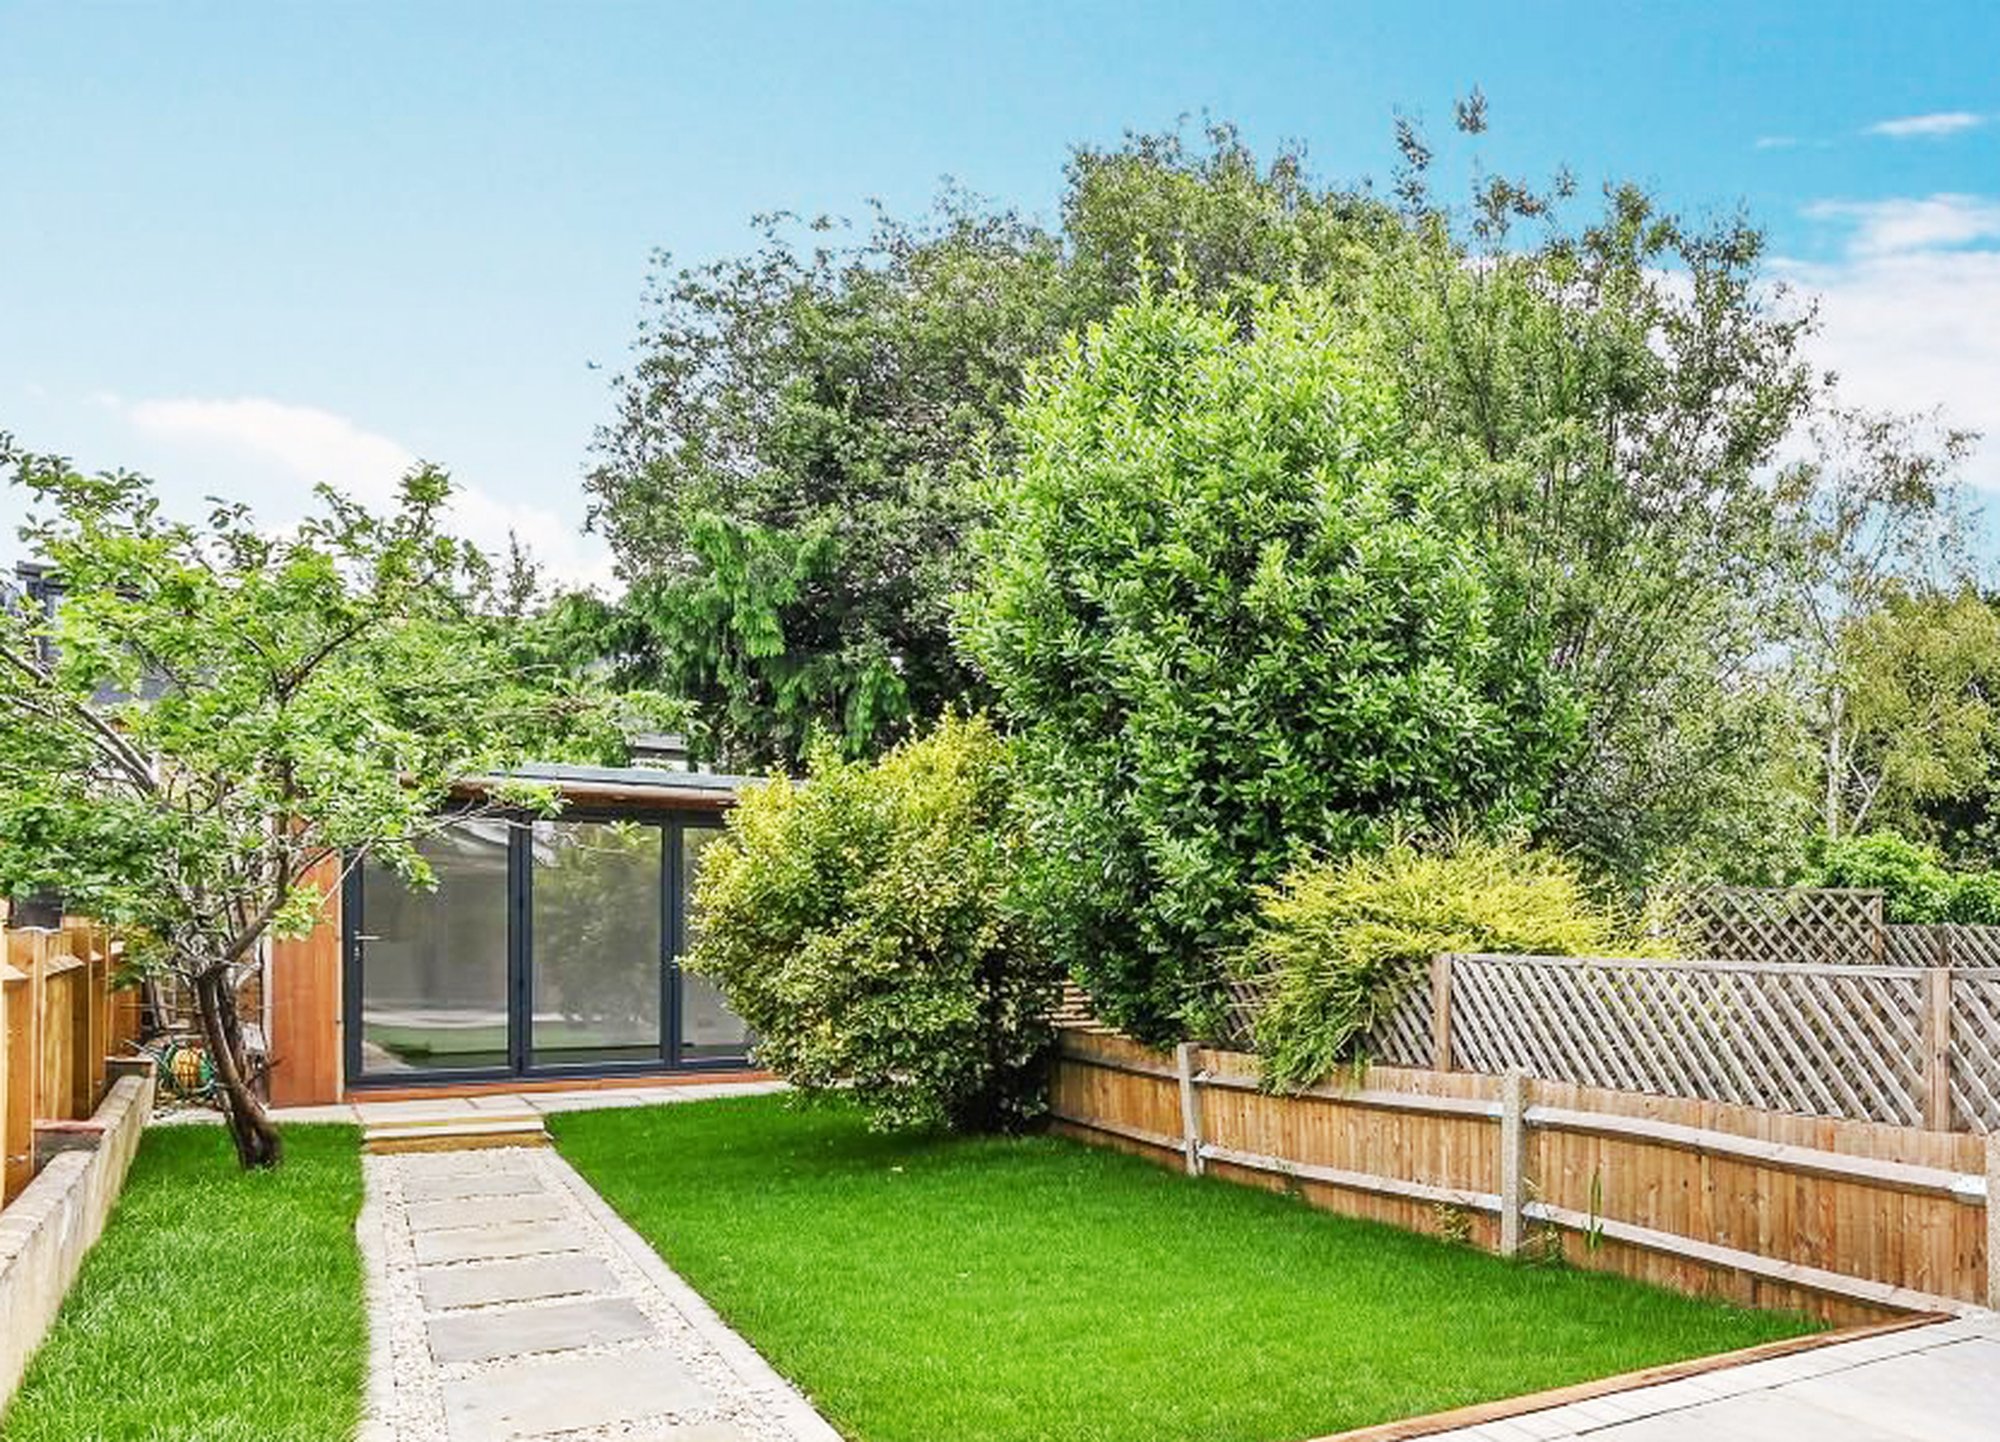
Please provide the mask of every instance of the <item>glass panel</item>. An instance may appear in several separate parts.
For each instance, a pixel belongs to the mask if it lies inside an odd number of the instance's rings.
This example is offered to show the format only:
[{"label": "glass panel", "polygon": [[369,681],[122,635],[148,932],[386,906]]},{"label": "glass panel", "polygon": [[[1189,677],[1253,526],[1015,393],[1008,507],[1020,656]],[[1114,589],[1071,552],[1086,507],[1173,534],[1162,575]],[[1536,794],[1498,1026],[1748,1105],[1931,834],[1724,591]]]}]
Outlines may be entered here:
[{"label": "glass panel", "polygon": [[[746,1025],[728,1009],[716,987],[705,978],[684,972],[681,977],[681,1006],[682,1058],[688,1060],[739,1058],[747,1054],[750,1038]],[[686,949],[692,949],[698,938],[698,918],[691,903],[702,851],[721,832],[717,828],[688,826],[683,830],[679,884],[682,898]]]},{"label": "glass panel", "polygon": [[532,1051],[538,1065],[660,1060],[661,1055],[662,893],[663,829],[655,824],[632,822],[556,821],[533,826],[531,972],[533,980]]},{"label": "glass panel", "polygon": [[370,1076],[448,1069],[499,1068],[508,1065],[508,825],[490,819],[454,827],[418,845],[437,875],[435,892],[413,892],[391,872],[371,861],[361,868],[362,1071]]}]

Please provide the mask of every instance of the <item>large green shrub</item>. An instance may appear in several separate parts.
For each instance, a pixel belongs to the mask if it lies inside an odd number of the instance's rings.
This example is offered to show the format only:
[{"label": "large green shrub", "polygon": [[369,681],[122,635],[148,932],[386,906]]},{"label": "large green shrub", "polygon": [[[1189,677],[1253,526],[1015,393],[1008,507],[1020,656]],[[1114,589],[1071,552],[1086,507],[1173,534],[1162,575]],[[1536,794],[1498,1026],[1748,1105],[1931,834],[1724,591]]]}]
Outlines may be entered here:
[{"label": "large green shrub", "polygon": [[729,817],[726,834],[708,847],[695,899],[701,934],[688,964],[713,980],[758,1036],[757,1059],[807,1092],[849,1086],[879,1126],[942,1124],[975,1131],[1005,1128],[1041,1110],[1044,1059],[1059,976],[1021,925],[1009,898],[1020,863],[1007,749],[987,722],[945,720],[924,738],[903,743],[874,764],[842,761],[829,745],[815,753],[806,783],[774,781],[747,790]]},{"label": "large green shrub", "polygon": [[1309,295],[1261,304],[1248,327],[1177,296],[1146,295],[1069,345],[1035,377],[1014,423],[1015,460],[994,477],[979,581],[962,614],[964,642],[1010,716],[1022,750],[1036,828],[1035,900],[1062,960],[1117,1025],[1148,1039],[1167,1039],[1215,1004],[1222,951],[1241,940],[1253,891],[1306,851],[1343,851],[1402,826],[1448,816],[1515,819],[1532,813],[1580,721],[1532,639],[1494,590],[1478,549],[1453,527],[1444,476],[1410,440],[1385,383],[1342,353],[1330,301]]},{"label": "large green shrub", "polygon": [[1947,919],[1957,881],[1935,849],[1891,831],[1875,831],[1863,835],[1822,842],[1815,848],[1816,873],[1809,880],[1817,886],[1881,890],[1884,894],[1884,916],[1890,923],[1936,923]]},{"label": "large green shrub", "polygon": [[1561,857],[1514,843],[1466,840],[1446,850],[1424,850],[1400,840],[1378,853],[1294,866],[1279,884],[1260,890],[1255,930],[1230,961],[1237,975],[1262,979],[1271,990],[1253,1029],[1266,1083],[1283,1089],[1308,1086],[1358,1056],[1358,1043],[1425,976],[1430,958],[1442,952],[1496,952],[1551,955],[1659,955],[1669,949],[1662,939],[1643,936],[1628,919],[1590,898],[1574,866]]},{"label": "large green shrub", "polygon": [[1989,871],[1953,872],[1936,848],[1888,830],[1877,830],[1858,836],[1818,842],[1813,847],[1814,870],[1808,877],[1809,884],[1883,891],[1885,920],[1897,924],[1931,924],[1949,922],[2000,926],[2000,873]]}]

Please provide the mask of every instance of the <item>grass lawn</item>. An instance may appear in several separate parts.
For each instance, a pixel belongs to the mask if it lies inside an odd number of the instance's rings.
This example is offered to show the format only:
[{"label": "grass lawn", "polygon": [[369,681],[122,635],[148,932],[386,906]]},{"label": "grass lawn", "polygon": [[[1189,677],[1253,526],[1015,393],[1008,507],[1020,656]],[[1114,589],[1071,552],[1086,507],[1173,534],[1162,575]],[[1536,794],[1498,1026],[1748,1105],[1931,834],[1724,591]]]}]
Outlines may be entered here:
[{"label": "grass lawn", "polygon": [[0,1426],[4,1442],[338,1442],[352,1435],[360,1415],[366,1371],[364,1288],[353,1228],[362,1194],[358,1129],[339,1126],[287,1126],[285,1164],[268,1175],[240,1173],[222,1127],[189,1125],[148,1129],[120,1202]]},{"label": "grass lawn", "polygon": [[1056,1437],[1091,1442],[1278,1442],[1544,1388],[1807,1331],[1801,1319],[1720,1307],[1597,1273],[1509,1263],[1473,1250],[1317,1211],[1290,1197],[1183,1176],[1120,1154],[1043,1136],[1009,1141],[871,1136],[848,1109],[796,1110],[778,1096],[551,1117],[559,1148],[715,1307],[856,1442],[1018,1442]]}]

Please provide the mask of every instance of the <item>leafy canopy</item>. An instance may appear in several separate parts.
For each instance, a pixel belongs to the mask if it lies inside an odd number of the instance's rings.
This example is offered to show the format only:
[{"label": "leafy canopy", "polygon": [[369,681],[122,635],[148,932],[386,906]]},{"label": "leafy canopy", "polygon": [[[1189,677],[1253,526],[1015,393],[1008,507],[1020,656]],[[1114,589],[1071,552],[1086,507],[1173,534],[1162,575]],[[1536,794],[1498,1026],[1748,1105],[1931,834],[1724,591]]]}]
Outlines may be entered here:
[{"label": "leafy canopy", "polygon": [[815,750],[807,782],[772,781],[746,790],[705,854],[695,900],[703,925],[688,966],[713,980],[757,1036],[759,1061],[809,1092],[849,1087],[879,1127],[945,1124],[974,1131],[1010,1128],[1042,1110],[1042,1066],[1059,978],[1013,904],[1023,840],[1013,806],[1014,773],[1006,748],[987,722],[945,719],[925,736],[901,743],[876,763],[844,761],[828,746]]},{"label": "leafy canopy", "polygon": [[1142,255],[1180,255],[1192,286],[1222,297],[1296,274],[1313,279],[1351,268],[1357,242],[1393,221],[1380,201],[1314,184],[1298,151],[1282,151],[1263,167],[1229,126],[1213,126],[1197,144],[1175,135],[1134,135],[1115,148],[1080,147],[1070,159],[1059,231],[948,190],[930,215],[913,224],[881,214],[858,240],[832,220],[767,216],[763,242],[753,253],[687,269],[657,257],[632,369],[615,383],[616,407],[588,479],[594,524],[609,538],[630,591],[622,605],[587,605],[587,631],[627,675],[699,701],[708,751],[733,765],[798,760],[816,728],[852,755],[870,754],[980,691],[950,643],[950,599],[969,575],[965,536],[982,518],[972,481],[982,448],[1007,446],[1003,423],[1031,362],[1132,294]]},{"label": "leafy canopy", "polygon": [[[420,886],[431,878],[415,842],[435,828],[455,782],[537,758],[602,758],[618,745],[625,716],[671,710],[656,696],[612,697],[558,658],[532,618],[518,613],[521,588],[439,527],[450,486],[442,471],[420,466],[403,479],[395,508],[377,515],[325,489],[315,514],[282,534],[261,529],[245,507],[220,505],[200,523],[163,516],[146,480],[124,473],[86,477],[59,458],[25,454],[0,441],[0,459],[36,507],[22,539],[49,567],[60,599],[48,609],[22,603],[0,611],[0,888],[11,894],[47,886],[63,892],[70,908],[128,928],[135,965],[175,971],[195,992],[246,1163],[276,1160],[276,1137],[240,1080],[243,1055],[235,1008],[236,977],[268,936],[300,935],[313,926],[324,898],[316,867],[368,854]],[[501,784],[491,799],[550,808],[547,793]]]},{"label": "leafy canopy", "polygon": [[1384,379],[1346,352],[1329,298],[1309,291],[1258,303],[1249,327],[1180,293],[1144,293],[1038,370],[1014,423],[1015,455],[991,476],[979,579],[963,610],[964,642],[1016,730],[1034,810],[1038,902],[1062,957],[1110,1020],[1142,1037],[1166,1037],[1213,1006],[1220,980],[1216,953],[1240,940],[1254,891],[1302,854],[1378,842],[1396,827],[1451,816],[1491,822],[1530,818],[1578,729],[1579,714],[1452,517],[1455,499],[1434,453],[1412,440]]}]

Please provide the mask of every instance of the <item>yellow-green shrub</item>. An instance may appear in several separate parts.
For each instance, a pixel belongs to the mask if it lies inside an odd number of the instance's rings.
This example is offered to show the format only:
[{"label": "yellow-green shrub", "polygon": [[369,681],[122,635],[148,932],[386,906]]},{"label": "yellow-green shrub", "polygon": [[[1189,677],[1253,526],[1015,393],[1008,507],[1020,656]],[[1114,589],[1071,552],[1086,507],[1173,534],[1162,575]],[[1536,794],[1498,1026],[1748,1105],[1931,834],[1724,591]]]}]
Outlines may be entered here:
[{"label": "yellow-green shrub", "polygon": [[1629,918],[1592,898],[1574,866],[1562,857],[1512,842],[1464,840],[1452,846],[1425,850],[1402,840],[1380,852],[1294,866],[1277,884],[1259,891],[1253,935],[1231,958],[1236,975],[1263,978],[1270,990],[1253,1032],[1267,1084],[1280,1088],[1301,1088],[1358,1059],[1361,1040],[1424,976],[1429,958],[1441,952],[1497,952],[1561,955],[1658,955],[1669,949],[1662,940],[1643,936]]}]

